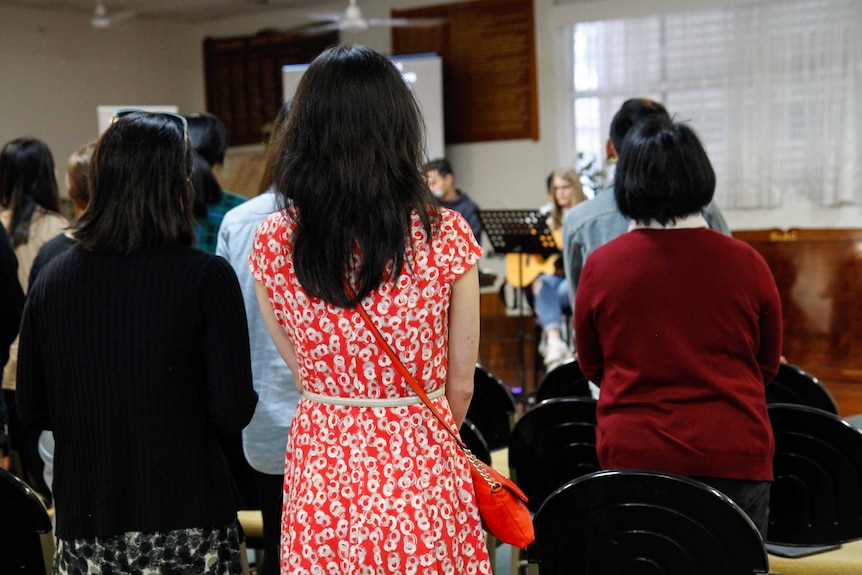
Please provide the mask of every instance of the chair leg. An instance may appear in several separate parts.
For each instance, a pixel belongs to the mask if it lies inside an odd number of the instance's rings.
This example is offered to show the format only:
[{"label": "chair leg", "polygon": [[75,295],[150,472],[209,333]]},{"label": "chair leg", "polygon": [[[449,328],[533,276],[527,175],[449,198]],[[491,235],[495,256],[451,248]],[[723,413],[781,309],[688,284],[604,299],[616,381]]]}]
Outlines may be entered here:
[{"label": "chair leg", "polygon": [[539,565],[535,563],[529,563],[526,559],[524,551],[515,547],[512,547],[511,566],[511,575],[539,575]]},{"label": "chair leg", "polygon": [[243,575],[250,575],[250,568],[248,560],[247,549],[245,541],[242,541],[240,547],[241,561],[242,567],[242,571]]},{"label": "chair leg", "polygon": [[40,540],[42,551],[45,567],[45,575],[51,575],[53,572],[53,563],[55,551],[55,546],[53,532],[40,534]]},{"label": "chair leg", "polygon": [[492,575],[496,570],[496,557],[497,539],[490,533],[486,531],[485,534],[486,545],[488,552],[491,571]]}]

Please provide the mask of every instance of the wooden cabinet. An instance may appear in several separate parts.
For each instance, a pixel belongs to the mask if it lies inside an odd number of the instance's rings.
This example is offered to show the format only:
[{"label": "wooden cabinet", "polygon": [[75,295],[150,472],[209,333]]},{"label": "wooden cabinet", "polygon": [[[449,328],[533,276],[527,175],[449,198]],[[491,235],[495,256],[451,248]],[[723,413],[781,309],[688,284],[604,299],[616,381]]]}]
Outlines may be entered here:
[{"label": "wooden cabinet", "polygon": [[[479,362],[510,387],[515,388],[522,386],[521,344],[523,345],[524,393],[528,394],[536,390],[536,324],[528,305],[523,319],[517,315],[510,315],[498,294],[493,292],[481,293],[480,315],[481,329],[479,352]],[[520,335],[522,326],[526,337],[522,340]]]},{"label": "wooden cabinet", "polygon": [[835,397],[841,415],[848,416],[862,413],[862,229],[792,229],[785,231],[777,230],[736,231],[733,236],[747,242],[762,254],[771,268],[781,295],[784,325],[784,340],[783,353],[787,360],[819,378]]},{"label": "wooden cabinet", "polygon": [[263,127],[274,120],[283,101],[282,66],[286,64],[308,63],[329,46],[338,42],[338,31],[317,35],[280,32],[264,32],[251,36],[224,38],[206,38],[204,42],[204,58],[206,101],[207,111],[219,117],[225,124],[228,131],[228,141],[231,146],[258,144],[263,141]]},{"label": "wooden cabinet", "polygon": [[538,139],[538,109],[533,0],[473,0],[419,8],[392,10],[393,17],[440,19],[441,23],[436,26],[392,28],[392,51],[398,55],[429,52],[439,54],[443,61],[445,139],[447,144],[518,139]]}]

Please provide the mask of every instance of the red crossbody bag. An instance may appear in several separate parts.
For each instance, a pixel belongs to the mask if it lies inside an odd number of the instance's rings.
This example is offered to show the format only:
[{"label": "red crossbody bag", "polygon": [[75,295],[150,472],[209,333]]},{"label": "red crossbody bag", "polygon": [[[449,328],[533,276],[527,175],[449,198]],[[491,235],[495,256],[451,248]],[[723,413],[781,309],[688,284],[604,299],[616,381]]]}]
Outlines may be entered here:
[{"label": "red crossbody bag", "polygon": [[522,549],[527,547],[535,538],[531,514],[525,504],[528,500],[524,493],[511,480],[478,459],[464,444],[457,433],[453,431],[432,404],[424,390],[406,368],[377,328],[361,304],[357,304],[356,308],[375,337],[378,343],[391,359],[395,367],[413,389],[416,394],[431,411],[434,416],[452,437],[457,445],[468,458],[480,516],[485,529],[500,541]]}]

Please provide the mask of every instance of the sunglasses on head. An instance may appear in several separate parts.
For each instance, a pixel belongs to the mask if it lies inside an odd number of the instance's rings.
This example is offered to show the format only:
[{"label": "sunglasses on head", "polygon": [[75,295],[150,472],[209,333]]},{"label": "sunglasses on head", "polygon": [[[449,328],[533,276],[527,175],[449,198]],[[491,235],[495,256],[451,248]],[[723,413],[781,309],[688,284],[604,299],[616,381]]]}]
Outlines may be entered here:
[{"label": "sunglasses on head", "polygon": [[183,116],[168,112],[147,112],[143,110],[135,109],[124,109],[116,112],[113,118],[113,122],[132,114],[141,113],[155,114],[163,117],[172,122],[183,135],[185,140],[189,139],[187,120]]}]

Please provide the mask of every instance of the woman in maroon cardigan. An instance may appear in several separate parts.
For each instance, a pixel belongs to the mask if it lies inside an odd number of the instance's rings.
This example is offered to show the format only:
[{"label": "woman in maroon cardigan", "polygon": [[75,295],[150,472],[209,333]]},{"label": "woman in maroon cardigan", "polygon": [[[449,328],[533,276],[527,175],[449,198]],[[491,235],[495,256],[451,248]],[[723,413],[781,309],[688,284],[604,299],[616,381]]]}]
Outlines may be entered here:
[{"label": "woman in maroon cardigan", "polygon": [[747,244],[708,229],[700,210],[712,200],[716,177],[697,135],[687,125],[656,117],[633,127],[625,140],[616,172],[614,191],[620,211],[631,220],[629,232],[593,252],[584,267],[576,297],[575,324],[578,359],[585,375],[602,388],[598,405],[597,450],[602,469],[639,468],[670,472],[702,480],[735,500],[765,536],[774,444],[766,408],[765,386],[778,372],[782,339],[780,299],[773,277],[763,258]]}]

